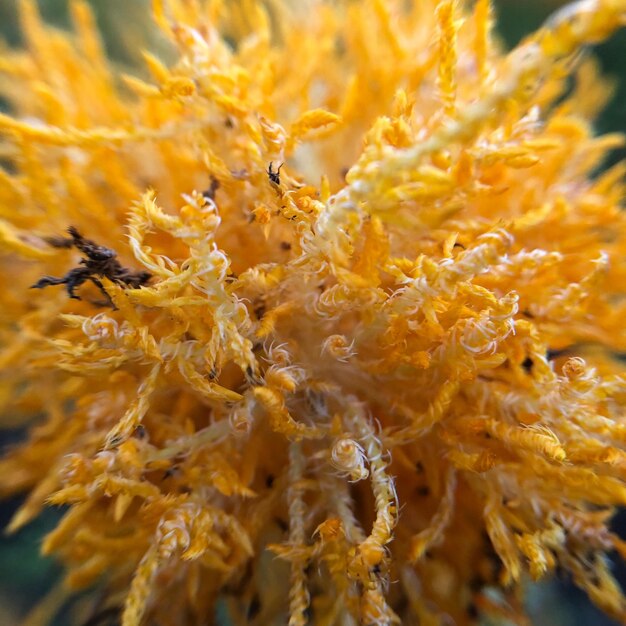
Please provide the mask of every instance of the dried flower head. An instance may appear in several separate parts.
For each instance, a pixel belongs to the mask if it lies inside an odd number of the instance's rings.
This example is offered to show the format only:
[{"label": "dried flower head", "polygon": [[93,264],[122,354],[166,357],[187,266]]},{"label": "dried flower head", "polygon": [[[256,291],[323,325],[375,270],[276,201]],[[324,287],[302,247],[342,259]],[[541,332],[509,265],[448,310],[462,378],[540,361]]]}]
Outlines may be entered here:
[{"label": "dried flower head", "polygon": [[[15,532],[49,504],[67,506],[66,514],[42,545],[67,565],[66,584],[74,590],[97,585],[85,622],[121,607],[122,626],[213,623],[217,606],[234,624],[314,624],[475,623],[481,613],[522,620],[520,592],[525,575],[538,579],[560,567],[606,612],[626,621],[626,603],[608,568],[607,551],[626,555],[626,544],[607,527],[615,506],[626,505],[626,378],[619,354],[626,349],[626,215],[621,211],[623,163],[596,175],[601,160],[623,138],[591,136],[590,122],[609,92],[582,50],[609,37],[626,19],[626,0],[587,0],[567,6],[508,55],[493,41],[491,3],[449,0],[282,3],[278,1],[153,0],[153,18],[176,52],[170,64],[144,53],[148,76],[116,75],[108,63],[84,0],[71,0],[75,31],[65,35],[42,24],[33,0],[20,1],[25,50],[1,51],[0,92],[11,108],[0,116],[1,411],[15,419],[39,418],[28,439],[0,461],[0,493],[30,492],[8,529]],[[69,299],[61,290],[28,291],[31,284],[80,286],[82,300]],[[114,306],[102,312],[87,295],[100,290]],[[72,224],[71,240],[57,239]]]}]

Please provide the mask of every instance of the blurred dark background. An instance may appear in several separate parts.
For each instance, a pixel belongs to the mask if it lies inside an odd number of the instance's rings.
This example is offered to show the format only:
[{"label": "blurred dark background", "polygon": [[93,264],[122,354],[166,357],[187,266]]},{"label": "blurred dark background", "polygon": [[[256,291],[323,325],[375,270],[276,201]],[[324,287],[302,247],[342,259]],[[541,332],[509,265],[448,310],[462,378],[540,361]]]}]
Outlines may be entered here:
[{"label": "blurred dark background", "polygon": [[[38,553],[42,536],[57,523],[62,511],[51,509],[16,535],[0,537],[0,626],[17,626],[37,601],[60,580],[61,568],[51,559],[41,558]],[[138,60],[138,51],[143,47],[149,47],[152,39],[150,24],[146,17],[147,0],[91,0],[110,58],[120,65],[134,65]],[[566,578],[529,586],[528,604],[534,626],[611,626],[615,624],[591,605],[584,594],[575,589]],[[626,30],[594,50],[603,72],[616,80],[617,88],[613,99],[596,124],[597,133],[620,131],[626,132]],[[520,39],[537,28],[550,13],[564,3],[558,0],[494,0],[498,16],[499,32],[508,47],[515,45]],[[0,0],[0,40],[11,46],[19,45],[20,37],[15,0]],[[69,26],[67,0],[39,0],[40,11],[48,22],[61,27]],[[22,500],[16,498],[0,502],[0,528],[4,528]],[[3,431],[0,418],[0,448],[5,449],[20,437],[20,433]],[[622,512],[615,518],[614,527],[622,536],[626,535],[626,513]],[[614,569],[622,585],[626,589],[626,568],[616,560]],[[623,148],[612,155],[612,162],[626,157],[626,152]],[[55,626],[65,626],[65,619],[61,613]]]}]

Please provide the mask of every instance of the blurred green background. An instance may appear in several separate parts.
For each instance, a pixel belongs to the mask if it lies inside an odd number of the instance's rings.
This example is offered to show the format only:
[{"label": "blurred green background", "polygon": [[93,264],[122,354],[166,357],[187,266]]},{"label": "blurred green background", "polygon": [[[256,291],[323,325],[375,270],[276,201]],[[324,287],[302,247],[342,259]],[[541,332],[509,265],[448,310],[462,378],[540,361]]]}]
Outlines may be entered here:
[{"label": "blurred green background", "polygon": [[[15,536],[0,538],[0,626],[17,626],[28,611],[59,579],[61,570],[52,560],[39,557],[38,552],[41,538],[59,519],[61,511],[48,510],[44,515]],[[110,58],[121,65],[133,65],[137,60],[137,51],[142,47],[149,47],[153,44],[150,24],[145,20],[147,0],[91,0]],[[527,599],[534,626],[609,626],[615,623],[605,617],[592,606],[583,594],[579,592],[565,579],[558,579],[551,582],[532,586]],[[596,124],[597,132],[602,133],[626,130],[626,32],[622,32],[595,50],[604,72],[617,80],[617,90],[612,101]],[[507,46],[513,46],[523,37],[538,27],[549,14],[563,2],[556,0],[494,0],[498,16],[499,31]],[[0,38],[13,47],[20,44],[20,37],[15,0],[0,0]],[[39,0],[40,11],[48,22],[61,27],[69,26],[67,0]],[[19,505],[19,499],[0,502],[0,528],[5,527],[12,514]],[[0,446],[4,448],[11,445],[19,434],[0,431]],[[624,536],[626,532],[626,514],[620,514],[615,521],[615,528]],[[626,588],[626,570],[622,564],[616,564],[616,574]],[[611,161],[626,158],[626,152],[623,148],[613,154]],[[66,617],[61,614],[55,626],[65,626]],[[138,33],[141,39],[141,46],[137,46]],[[133,43],[128,46],[132,31]],[[102,625],[115,623],[106,621]]]}]

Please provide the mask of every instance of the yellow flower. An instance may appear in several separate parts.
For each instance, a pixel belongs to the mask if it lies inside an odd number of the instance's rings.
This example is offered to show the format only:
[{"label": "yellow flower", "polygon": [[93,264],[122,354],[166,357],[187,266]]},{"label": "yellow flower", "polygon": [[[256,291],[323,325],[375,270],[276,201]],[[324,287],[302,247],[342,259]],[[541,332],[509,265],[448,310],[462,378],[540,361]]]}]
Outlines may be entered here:
[{"label": "yellow flower", "polygon": [[519,592],[527,575],[538,579],[561,567],[609,614],[626,621],[626,603],[609,570],[606,553],[626,546],[607,526],[614,507],[626,505],[626,378],[619,354],[626,350],[626,218],[621,209],[623,164],[595,174],[605,154],[623,141],[619,136],[592,137],[590,122],[610,91],[580,51],[609,37],[626,19],[626,0],[587,0],[565,7],[508,55],[493,41],[489,0],[464,3],[455,0],[332,2],[153,0],[155,22],[171,45],[169,64],[145,52],[146,76],[118,75],[107,62],[84,0],[71,0],[74,31],[65,35],[42,24],[33,0],[21,0],[25,50],[2,49],[0,91],[11,111],[0,115],[0,281],[0,398],[3,413],[15,420],[39,419],[28,440],[0,461],[0,493],[30,492],[9,527],[13,532],[37,516],[46,503],[69,507],[42,547],[65,562],[69,588],[101,587],[87,608],[93,614],[119,606],[122,626],[213,624],[218,606],[234,624],[314,624],[475,623],[479,613],[521,618]]}]

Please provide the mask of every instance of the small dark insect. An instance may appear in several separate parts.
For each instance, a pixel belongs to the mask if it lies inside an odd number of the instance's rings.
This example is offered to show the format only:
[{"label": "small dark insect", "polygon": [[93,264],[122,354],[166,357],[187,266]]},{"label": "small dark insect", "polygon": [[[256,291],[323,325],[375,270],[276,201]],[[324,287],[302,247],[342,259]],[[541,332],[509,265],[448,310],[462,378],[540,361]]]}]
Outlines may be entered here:
[{"label": "small dark insect", "polygon": [[291,250],[291,243],[290,243],[286,241],[282,241],[280,244],[281,249],[285,251],[287,251]]},{"label": "small dark insect", "polygon": [[78,300],[82,299],[75,292],[76,288],[88,281],[92,282],[105,297],[105,301],[96,303],[115,308],[99,277],[105,277],[118,284],[132,288],[137,288],[146,284],[151,277],[150,273],[146,271],[136,271],[123,267],[117,259],[117,253],[113,250],[99,245],[94,242],[83,237],[74,226],[67,229],[71,238],[52,237],[45,240],[52,246],[58,248],[70,248],[74,247],[86,257],[79,261],[80,266],[70,270],[62,277],[44,276],[30,288],[42,289],[48,286],[65,284],[69,297]]},{"label": "small dark insect", "polygon": [[273,162],[270,162],[269,167],[267,171],[268,176],[270,181],[280,186],[280,170],[284,164],[281,163],[277,170],[273,170]]},{"label": "small dark insect", "polygon": [[134,433],[133,433],[135,437],[139,439],[143,439],[147,436],[147,432],[145,428],[142,424],[140,424],[135,428]]},{"label": "small dark insect", "polygon": [[220,185],[219,181],[214,177],[212,175],[210,187],[206,190],[201,193],[207,199],[214,200],[215,198],[216,191],[219,189]]}]

